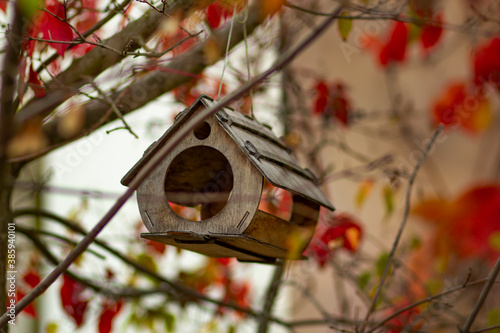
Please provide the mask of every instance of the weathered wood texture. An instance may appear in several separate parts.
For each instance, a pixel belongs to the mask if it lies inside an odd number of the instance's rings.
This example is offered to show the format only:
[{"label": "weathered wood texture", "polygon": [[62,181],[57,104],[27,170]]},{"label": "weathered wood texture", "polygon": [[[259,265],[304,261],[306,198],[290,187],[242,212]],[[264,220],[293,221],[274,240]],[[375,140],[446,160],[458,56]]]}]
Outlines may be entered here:
[{"label": "weathered wood texture", "polygon": [[[311,172],[300,167],[280,140],[276,138],[270,129],[251,118],[226,108],[203,122],[180,144],[171,153],[139,187],[137,193],[140,212],[149,233],[143,234],[142,237],[215,257],[235,257],[242,261],[273,262],[277,259],[299,259],[304,258],[295,252],[296,258],[291,258],[287,250],[291,236],[301,239],[302,244],[295,244],[296,252],[302,252],[312,238],[317,222],[321,205],[333,210],[332,205],[314,183],[315,179]],[[193,105],[179,114],[173,126],[145,152],[144,157],[121,179],[124,186],[131,182],[140,170],[169,139],[175,131],[183,127],[188,119],[201,108],[208,107],[214,102],[209,97],[201,96]],[[293,206],[290,222],[257,209],[262,195],[264,177],[273,185],[293,193]],[[201,221],[191,221],[176,214],[168,202],[194,207],[201,204]]]}]

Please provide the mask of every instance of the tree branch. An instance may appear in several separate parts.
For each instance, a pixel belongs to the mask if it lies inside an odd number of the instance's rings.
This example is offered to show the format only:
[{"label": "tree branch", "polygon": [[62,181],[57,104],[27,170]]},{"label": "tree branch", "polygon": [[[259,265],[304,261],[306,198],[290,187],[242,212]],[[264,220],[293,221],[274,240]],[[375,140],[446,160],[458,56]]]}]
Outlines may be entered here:
[{"label": "tree branch", "polygon": [[[87,83],[89,77],[94,78],[107,69],[120,62],[125,58],[127,52],[133,51],[139,49],[143,44],[143,42],[149,40],[166,16],[178,16],[185,17],[196,8],[199,1],[195,0],[178,0],[166,9],[165,14],[154,10],[148,10],[137,20],[128,24],[125,28],[103,42],[108,48],[121,51],[122,55],[104,48],[96,47],[83,56],[74,60],[70,66],[63,72],[56,76],[55,79],[46,84],[46,96],[42,98],[35,98],[28,102],[16,115],[16,123],[21,124],[36,116],[40,116],[44,117],[51,113],[53,109],[70,97],[74,95],[75,91]],[[207,5],[214,0],[208,0],[203,2]]]},{"label": "tree branch", "polygon": [[[229,104],[232,101],[240,98],[245,95],[253,88],[273,74],[288,64],[300,53],[322,34],[335,20],[334,15],[339,14],[343,6],[339,6],[332,17],[328,18],[316,29],[293,49],[286,53],[277,60],[276,63],[267,70],[246,83],[234,92],[229,94],[218,103],[207,109],[203,109],[187,121],[184,126],[174,133],[170,139],[146,164],[139,172],[129,185],[129,187],[105,215],[62,262],[52,271],[29,293],[16,305],[16,315],[45,291],[72,263],[77,257],[87,249],[101,231],[110,221],[127,200],[128,200],[143,181],[157,166],[182,140],[186,136],[202,121]],[[2,327],[7,324],[8,319],[7,312],[0,317],[0,326]]]},{"label": "tree branch", "polygon": [[[205,55],[206,50],[215,46],[222,51],[226,46],[229,35],[229,25],[214,32],[211,37],[198,43],[191,49],[173,59],[168,65],[155,67],[150,72],[139,77],[126,87],[114,93],[110,97],[115,103],[123,116],[143,106],[163,94],[192,79],[194,75],[201,73],[206,67],[213,64],[217,59],[208,59]],[[12,162],[29,161],[65,144],[75,140],[116,119],[116,115],[109,113],[109,104],[104,101],[93,100],[82,105],[83,121],[83,131],[70,137],[62,135],[58,128],[60,128],[60,119],[54,119],[43,126],[43,130],[49,142],[49,146],[41,151],[32,154],[11,159]],[[56,90],[51,94],[23,108],[24,115],[16,120],[21,123],[27,116],[32,117],[58,105],[60,101],[66,99],[69,93],[73,94],[75,92]],[[249,9],[246,29],[249,34],[266,19],[261,13],[261,6],[258,2]],[[243,26],[239,22],[235,23],[229,48],[233,48],[244,39]],[[219,59],[224,55],[220,52]]]},{"label": "tree branch", "polygon": [[268,289],[266,293],[266,296],[263,308],[262,309],[262,317],[260,321],[259,326],[258,333],[266,333],[268,330],[269,319],[271,315],[273,306],[281,283],[281,278],[283,274],[285,265],[284,261],[276,267]]},{"label": "tree branch", "polygon": [[380,295],[386,279],[396,251],[407,221],[410,209],[410,203],[411,191],[418,172],[425,159],[437,138],[442,131],[443,125],[440,124],[433,134],[425,150],[416,165],[410,177],[406,193],[404,213],[398,232],[395,239],[382,275],[374,296],[367,312],[363,323],[360,329],[360,332],[364,332],[364,330],[376,305],[376,303]]},{"label": "tree branch", "polygon": [[[9,142],[13,134],[13,122],[15,111],[13,103],[17,85],[17,70],[20,59],[20,52],[22,28],[24,16],[21,12],[16,3],[14,6],[14,11],[10,28],[6,35],[7,39],[5,54],[3,59],[1,80],[0,97],[0,311],[7,312],[7,305],[11,305],[7,293],[7,272],[16,270],[15,258],[13,261],[7,261],[9,223],[12,223],[11,198],[14,181],[14,177],[12,166],[7,162],[8,148]],[[0,333],[8,333],[8,326],[0,329]],[[15,257],[15,248],[13,248],[14,252],[14,259]]]},{"label": "tree branch", "polygon": [[475,319],[486,299],[492,287],[495,282],[496,277],[499,275],[500,271],[500,254],[495,265],[491,271],[488,278],[486,283],[482,290],[480,295],[464,326],[459,330],[463,333],[469,333],[471,327]]}]

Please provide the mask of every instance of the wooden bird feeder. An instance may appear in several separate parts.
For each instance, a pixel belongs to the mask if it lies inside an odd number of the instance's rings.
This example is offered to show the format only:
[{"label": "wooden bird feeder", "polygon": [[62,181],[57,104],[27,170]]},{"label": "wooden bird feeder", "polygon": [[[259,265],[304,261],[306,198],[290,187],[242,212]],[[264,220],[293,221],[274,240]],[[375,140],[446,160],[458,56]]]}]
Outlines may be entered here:
[{"label": "wooden bird feeder", "polygon": [[[293,235],[302,234],[303,241],[297,253],[301,253],[312,237],[318,220],[320,205],[334,211],[334,207],[315,184],[315,176],[307,169],[299,167],[287,148],[272,132],[268,127],[260,124],[252,118],[225,107],[197,126],[158,166],[137,189],[137,197],[140,214],[149,233],[143,233],[141,237],[214,257],[234,257],[241,261],[272,263],[279,259],[291,259],[287,251],[287,240]],[[214,102],[209,96],[201,95],[191,106],[177,115],[174,123],[159,140],[152,144],[137,163],[120,181],[126,186],[132,181],[139,171],[168,141],[176,131],[183,127],[188,119],[200,109],[210,107]],[[292,193],[293,203],[291,217],[288,221],[258,209],[265,179],[271,184]],[[192,207],[201,207],[201,221],[192,221],[177,214],[169,203]]]}]

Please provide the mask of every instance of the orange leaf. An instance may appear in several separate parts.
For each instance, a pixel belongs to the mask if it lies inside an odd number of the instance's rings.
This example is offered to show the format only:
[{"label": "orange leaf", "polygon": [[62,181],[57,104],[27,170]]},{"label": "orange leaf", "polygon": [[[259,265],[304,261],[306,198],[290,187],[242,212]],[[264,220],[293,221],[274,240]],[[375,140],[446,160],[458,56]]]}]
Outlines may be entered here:
[{"label": "orange leaf", "polygon": [[355,201],[355,203],[358,208],[362,206],[362,205],[371,193],[373,189],[375,183],[373,179],[367,179],[359,183]]},{"label": "orange leaf", "polygon": [[448,202],[442,199],[431,199],[422,202],[415,207],[412,212],[417,215],[418,215],[427,220],[432,221],[442,221],[447,218],[447,212]]},{"label": "orange leaf", "polygon": [[284,0],[261,0],[260,7],[261,5],[261,14],[265,17],[269,15],[273,15],[279,11],[280,11],[283,5],[285,5],[286,1]]},{"label": "orange leaf", "polygon": [[468,190],[456,199],[450,202],[442,200],[429,200],[421,204],[414,209],[415,213],[429,220],[435,221],[437,227],[435,235],[434,249],[437,255],[446,254],[451,250],[460,258],[476,256],[474,257],[485,258],[493,262],[499,254],[489,245],[490,237],[500,230],[500,187],[497,183],[490,185],[477,186]]},{"label": "orange leaf", "polygon": [[484,95],[475,95],[471,94],[467,91],[465,83],[450,84],[437,100],[434,105],[433,112],[434,118],[436,123],[441,123],[447,126],[458,126],[471,133],[477,133],[487,128],[492,121],[491,108],[489,101]]}]

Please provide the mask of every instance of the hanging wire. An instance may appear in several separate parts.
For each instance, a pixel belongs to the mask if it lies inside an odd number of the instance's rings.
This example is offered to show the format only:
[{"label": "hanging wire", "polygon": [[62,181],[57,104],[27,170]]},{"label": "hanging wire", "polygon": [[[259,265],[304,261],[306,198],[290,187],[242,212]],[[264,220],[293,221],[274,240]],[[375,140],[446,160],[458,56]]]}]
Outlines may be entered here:
[{"label": "hanging wire", "polygon": [[[249,56],[248,48],[247,33],[246,23],[248,18],[248,7],[245,7],[244,11],[243,20],[239,21],[237,21],[243,25],[243,30],[245,49],[246,60],[248,81],[252,80],[251,79],[251,72]],[[255,119],[253,106],[253,90],[250,90],[249,94],[250,98],[251,107],[250,112],[251,112],[251,116]]]},{"label": "hanging wire", "polygon": [[219,87],[217,98],[216,100],[219,101],[220,99],[221,92],[223,83],[224,74],[228,64],[228,58],[230,46],[232,35],[234,24],[234,23],[236,16],[237,3],[235,3],[233,11],[233,16],[231,20],[230,29],[227,43],[225,56],[224,65],[222,71]]}]

